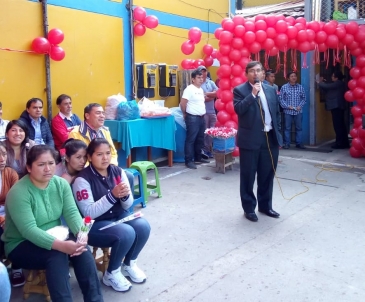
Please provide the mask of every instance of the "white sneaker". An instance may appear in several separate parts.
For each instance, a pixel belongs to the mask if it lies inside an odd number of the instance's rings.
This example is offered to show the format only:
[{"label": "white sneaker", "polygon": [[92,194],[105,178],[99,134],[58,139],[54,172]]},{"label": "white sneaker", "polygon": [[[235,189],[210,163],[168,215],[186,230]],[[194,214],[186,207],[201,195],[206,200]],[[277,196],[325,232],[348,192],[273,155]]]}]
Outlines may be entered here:
[{"label": "white sneaker", "polygon": [[123,269],[134,283],[143,283],[146,281],[147,277],[144,272],[140,269],[138,268],[137,263],[136,265],[137,260],[131,260],[130,262],[130,266],[124,265],[123,263]]},{"label": "white sneaker", "polygon": [[120,268],[118,268],[110,273],[106,271],[103,277],[103,283],[107,286],[111,286],[114,290],[122,292],[125,292],[129,290],[132,286],[130,282],[124,277],[120,270]]}]

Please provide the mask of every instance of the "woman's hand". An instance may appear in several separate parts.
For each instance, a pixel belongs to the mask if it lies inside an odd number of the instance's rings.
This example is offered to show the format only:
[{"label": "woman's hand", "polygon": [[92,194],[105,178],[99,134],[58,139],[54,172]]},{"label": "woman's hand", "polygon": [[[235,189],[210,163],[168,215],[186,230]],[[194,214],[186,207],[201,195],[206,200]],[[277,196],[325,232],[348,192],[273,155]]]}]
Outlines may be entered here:
[{"label": "woman's hand", "polygon": [[117,198],[122,198],[126,196],[130,195],[130,191],[129,187],[126,183],[122,182],[117,185],[116,185],[112,191],[113,196]]},{"label": "woman's hand", "polygon": [[87,250],[86,247],[86,242],[78,243],[71,240],[63,241],[57,239],[53,242],[52,247],[52,249],[54,249],[72,256],[76,256],[81,254],[85,251]]}]

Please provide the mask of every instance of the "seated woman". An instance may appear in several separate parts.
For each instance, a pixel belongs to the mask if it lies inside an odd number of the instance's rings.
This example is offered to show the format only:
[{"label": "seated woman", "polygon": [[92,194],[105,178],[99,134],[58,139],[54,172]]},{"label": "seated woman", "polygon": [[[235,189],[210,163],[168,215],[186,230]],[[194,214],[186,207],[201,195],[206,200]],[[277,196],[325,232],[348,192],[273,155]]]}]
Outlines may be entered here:
[{"label": "seated woman", "polygon": [[[60,150],[62,161],[57,165],[55,175],[59,176],[65,179],[70,183],[71,183],[78,173],[84,168],[87,161],[86,151],[87,147],[86,143],[80,140],[71,138],[65,141],[65,142]],[[64,148],[64,155],[61,153]]]},{"label": "seated woman", "polygon": [[13,120],[8,123],[6,130],[6,138],[5,142],[7,151],[7,165],[15,170],[18,174],[19,178],[21,178],[27,173],[26,166],[26,158],[28,150],[36,143],[29,139],[29,133],[28,129],[26,125],[23,121],[19,120]]},{"label": "seated woman", "polygon": [[[53,148],[47,145],[36,145],[29,151],[26,164],[28,173],[10,189],[6,199],[6,220],[4,233],[2,237],[5,244],[5,253],[12,263],[25,269],[46,270],[46,279],[52,302],[71,302],[72,298],[69,280],[69,260],[73,265],[74,271],[85,301],[103,301],[94,259],[85,242],[75,242],[75,237],[84,223],[75,204],[69,184],[63,179],[54,175],[57,153]],[[64,241],[56,238],[46,231],[61,224],[60,218],[62,214],[74,235],[70,234],[70,239]]]},{"label": "seated woman", "polygon": [[107,140],[103,138],[97,138],[92,140],[87,149],[88,158],[90,165],[78,174],[72,185],[73,194],[80,211],[83,216],[90,216],[95,221],[89,233],[89,245],[105,248],[111,246],[110,262],[107,270],[103,278],[103,283],[117,291],[128,291],[131,287],[131,283],[125,278],[121,272],[121,262],[123,261],[123,270],[130,278],[134,283],[143,283],[147,278],[143,271],[138,268],[136,264],[138,256],[149,238],[150,230],[150,225],[145,219],[141,218],[119,224],[104,230],[99,230],[100,228],[125,217],[131,214],[127,211],[133,203],[133,198],[131,194],[129,183],[125,173],[121,168],[111,164],[111,148]]}]

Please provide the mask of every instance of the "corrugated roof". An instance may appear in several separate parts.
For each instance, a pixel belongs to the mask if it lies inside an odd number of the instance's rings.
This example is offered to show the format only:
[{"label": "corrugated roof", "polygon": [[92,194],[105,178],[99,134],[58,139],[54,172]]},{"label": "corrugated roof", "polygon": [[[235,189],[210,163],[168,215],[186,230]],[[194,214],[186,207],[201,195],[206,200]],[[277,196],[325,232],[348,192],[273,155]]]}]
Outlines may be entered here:
[{"label": "corrugated roof", "polygon": [[269,14],[289,16],[295,17],[299,17],[304,16],[304,0],[294,0],[291,1],[275,4],[259,6],[252,7],[248,7],[241,10],[236,10],[236,15],[241,15],[245,17],[251,17],[255,16],[259,14]]}]

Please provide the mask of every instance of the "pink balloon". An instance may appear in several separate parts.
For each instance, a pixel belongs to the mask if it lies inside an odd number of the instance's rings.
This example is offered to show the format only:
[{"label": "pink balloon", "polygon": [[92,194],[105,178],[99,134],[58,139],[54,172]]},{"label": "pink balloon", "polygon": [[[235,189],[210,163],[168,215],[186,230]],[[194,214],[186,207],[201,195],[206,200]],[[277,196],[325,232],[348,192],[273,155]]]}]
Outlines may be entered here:
[{"label": "pink balloon", "polygon": [[194,67],[197,68],[200,66],[204,66],[204,60],[202,59],[197,59],[199,60],[195,60],[194,63]]},{"label": "pink balloon", "polygon": [[153,15],[150,15],[146,17],[143,21],[143,26],[144,24],[147,28],[152,29],[156,28],[157,27],[159,22],[158,23],[158,19],[157,17]]},{"label": "pink balloon", "polygon": [[186,59],[182,60],[181,64],[182,68],[188,70],[188,69],[192,69],[193,67],[193,60],[189,59]]},{"label": "pink balloon", "polygon": [[210,56],[211,55],[213,51],[213,47],[209,44],[205,44],[203,47],[203,53],[207,55],[208,56]]},{"label": "pink balloon", "polygon": [[251,31],[247,31],[245,34],[243,39],[246,44],[249,45],[255,41],[256,37],[255,33]]},{"label": "pink balloon", "polygon": [[65,55],[64,49],[57,45],[52,45],[51,48],[49,55],[51,56],[49,57],[55,61],[60,61],[64,59]]},{"label": "pink balloon", "polygon": [[256,33],[256,41],[261,43],[265,41],[267,39],[267,35],[266,31],[262,30],[257,30]]},{"label": "pink balloon", "polygon": [[235,23],[231,20],[227,20],[222,26],[223,29],[230,32],[234,32],[233,31],[235,27]]},{"label": "pink balloon", "polygon": [[291,39],[295,39],[297,35],[298,31],[298,29],[296,27],[292,26],[288,26],[287,33],[288,38]]},{"label": "pink balloon", "polygon": [[48,40],[51,44],[61,44],[64,39],[64,33],[59,29],[56,28],[49,31],[47,36]]},{"label": "pink balloon", "polygon": [[214,32],[214,37],[215,35],[216,39],[220,39],[220,35],[223,30],[223,28],[217,28]]},{"label": "pink balloon", "polygon": [[329,48],[331,48],[336,49],[338,45],[339,41],[337,36],[333,34],[330,34],[327,38],[326,43]]},{"label": "pink balloon", "polygon": [[229,128],[233,128],[237,130],[238,128],[238,127],[237,123],[231,120],[227,121],[224,125],[224,126]]},{"label": "pink balloon", "polygon": [[204,61],[205,67],[209,67],[213,65],[213,61],[214,61],[212,57],[210,56],[206,56],[204,59]]},{"label": "pink balloon", "polygon": [[278,34],[279,33],[284,33],[286,32],[288,27],[287,23],[283,20],[280,20],[276,23],[275,28]]},{"label": "pink balloon", "polygon": [[240,38],[233,38],[233,39],[231,43],[232,47],[236,49],[240,49],[239,50],[243,47],[244,43],[242,39]]},{"label": "pink balloon", "polygon": [[32,45],[31,46],[32,50],[39,54],[44,54],[49,52],[51,46],[49,42],[46,38],[42,37],[37,37],[32,41]]},{"label": "pink balloon", "polygon": [[234,109],[233,102],[228,102],[226,103],[225,104],[225,108],[226,112],[230,114],[230,115],[235,113]]},{"label": "pink balloon", "polygon": [[249,47],[249,50],[252,51],[250,52],[255,54],[258,53],[261,49],[261,44],[257,42],[253,42]]},{"label": "pink balloon", "polygon": [[136,23],[133,28],[134,35],[137,36],[142,36],[144,35],[146,31],[146,27],[142,24],[140,23]]},{"label": "pink balloon", "polygon": [[192,27],[189,31],[188,33],[188,37],[190,41],[194,42],[195,44],[199,43],[201,39],[202,33],[200,29],[196,27]]},{"label": "pink balloon", "polygon": [[231,66],[229,65],[221,65],[218,70],[218,71],[220,75],[220,77],[229,77],[231,73]]},{"label": "pink balloon", "polygon": [[245,22],[244,17],[243,17],[239,15],[235,15],[232,19],[232,20],[236,26],[236,27],[240,25],[244,25]]},{"label": "pink balloon", "polygon": [[193,44],[190,40],[186,41],[181,45],[181,50],[185,55],[189,55],[193,53],[195,48],[194,42]]},{"label": "pink balloon", "polygon": [[351,21],[347,23],[345,27],[346,27],[346,31],[350,34],[354,35],[358,32],[359,28],[359,26],[355,21]]},{"label": "pink balloon", "polygon": [[233,34],[230,32],[226,31],[222,31],[220,34],[219,39],[221,43],[226,44],[230,44],[233,38]]},{"label": "pink balloon", "polygon": [[365,55],[361,55],[357,57],[356,60],[356,66],[361,68],[364,67],[365,67]]},{"label": "pink balloon", "polygon": [[[221,92],[221,98],[222,102],[226,103],[228,102],[232,102],[233,100],[233,94],[231,90],[225,90]],[[219,121],[222,122],[223,124],[223,121]]]},{"label": "pink balloon", "polygon": [[246,31],[245,27],[242,25],[237,25],[234,30],[233,32],[236,37],[243,37]]},{"label": "pink balloon", "polygon": [[143,22],[143,21],[146,17],[146,12],[144,8],[139,6],[137,6],[137,7],[133,9],[133,19],[138,21]]},{"label": "pink balloon", "polygon": [[275,44],[274,40],[270,39],[271,38],[267,38],[262,45],[265,50],[268,51],[274,47],[275,45]]},{"label": "pink balloon", "polygon": [[273,28],[269,27],[269,29],[268,27],[266,31],[267,35],[267,38],[275,39],[277,35],[277,34],[276,30]]},{"label": "pink balloon", "polygon": [[245,82],[245,79],[243,77],[237,76],[238,77],[234,77],[231,81],[231,87],[233,88]]},{"label": "pink balloon", "polygon": [[255,23],[251,21],[246,21],[244,25],[246,30],[246,31],[250,31],[254,32],[255,30]]},{"label": "pink balloon", "polygon": [[229,54],[229,58],[233,61],[236,62],[240,60],[241,56],[241,54],[239,50],[235,49],[233,50],[231,50]]},{"label": "pink balloon", "polygon": [[265,21],[263,20],[259,20],[255,22],[255,29],[256,31],[261,30],[266,31],[267,27],[267,25]]},{"label": "pink balloon", "polygon": [[224,110],[220,111],[219,111],[217,115],[217,118],[220,123],[224,125],[226,122],[230,120],[230,115]]},{"label": "pink balloon", "polygon": [[220,111],[224,110],[226,105],[225,103],[220,100],[222,99],[217,99],[214,104],[216,109],[219,111]]},{"label": "pink balloon", "polygon": [[236,65],[231,66],[231,74],[234,76],[241,76],[243,74],[243,70],[241,66],[238,64],[234,64]]},{"label": "pink balloon", "polygon": [[356,79],[360,77],[361,75],[361,69],[358,67],[356,66],[350,69],[350,76],[354,79]]},{"label": "pink balloon", "polygon": [[323,43],[327,40],[327,36],[326,32],[322,31],[318,31],[316,35],[316,36],[315,40],[317,44]]}]

